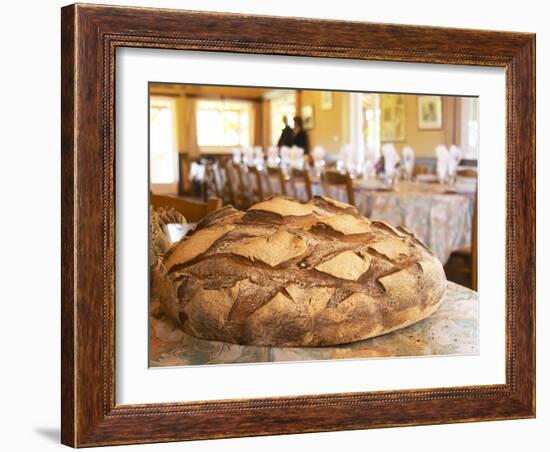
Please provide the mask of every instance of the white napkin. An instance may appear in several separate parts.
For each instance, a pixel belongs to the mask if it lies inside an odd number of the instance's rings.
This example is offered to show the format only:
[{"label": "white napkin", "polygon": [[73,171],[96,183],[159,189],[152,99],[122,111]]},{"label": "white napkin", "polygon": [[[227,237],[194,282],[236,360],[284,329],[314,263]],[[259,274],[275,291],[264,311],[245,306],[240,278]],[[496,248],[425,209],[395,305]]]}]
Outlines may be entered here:
[{"label": "white napkin", "polygon": [[380,159],[380,149],[374,146],[370,145],[371,146],[367,146],[365,153],[366,160],[370,161],[374,166]]},{"label": "white napkin", "polygon": [[437,160],[437,173],[440,180],[444,180],[447,175],[449,164],[449,158],[450,160],[449,152],[444,145],[438,145],[435,149]]},{"label": "white napkin", "polygon": [[288,166],[290,162],[291,148],[290,148],[286,146],[282,146],[280,150],[281,160],[282,165],[286,167],[287,166]]},{"label": "white napkin", "polygon": [[415,160],[415,156],[414,151],[411,147],[407,146],[406,145],[403,149],[403,162],[405,170],[408,174],[412,174],[414,168]]},{"label": "white napkin", "polygon": [[449,153],[448,170],[450,175],[455,175],[460,162],[462,159],[462,150],[458,147],[455,145],[451,145],[449,149]]},{"label": "white napkin", "polygon": [[263,167],[264,163],[264,159],[263,150],[261,146],[257,146],[253,148],[254,150],[253,154],[254,156],[254,163],[253,161],[254,166],[259,167]]},{"label": "white napkin", "polygon": [[279,151],[277,147],[275,146],[271,146],[268,148],[268,152],[267,165],[271,167],[277,167],[279,163]]},{"label": "white napkin", "polygon": [[339,154],[339,158],[337,164],[338,171],[347,170],[350,174],[354,175],[360,170],[362,163],[362,159],[360,162],[360,157],[351,144],[347,144],[342,146]]},{"label": "white napkin", "polygon": [[297,146],[292,146],[291,150],[290,151],[290,155],[291,165],[296,168],[301,169],[303,168],[304,160],[304,149]]},{"label": "white napkin", "polygon": [[243,150],[243,161],[246,165],[250,165],[253,163],[254,155],[254,149],[251,147],[244,147]]},{"label": "white napkin", "polygon": [[382,153],[384,157],[384,168],[386,176],[393,176],[396,170],[396,167],[400,160],[400,158],[396,150],[394,144],[388,143],[382,146]]},{"label": "white napkin", "polygon": [[315,146],[313,150],[312,151],[312,157],[314,161],[315,162],[319,162],[323,160],[326,154],[326,153],[323,147],[321,146]]},{"label": "white napkin", "polygon": [[363,179],[367,180],[369,179],[376,178],[376,170],[374,165],[372,161],[370,160],[366,160],[363,166]]},{"label": "white napkin", "polygon": [[340,151],[339,158],[342,162],[344,167],[346,168],[350,165],[352,157],[352,146],[349,144],[347,144],[342,146]]},{"label": "white napkin", "polygon": [[193,179],[202,181],[204,179],[205,171],[205,165],[195,162],[191,162],[190,171],[190,177],[193,181]]},{"label": "white napkin", "polygon": [[234,148],[232,151],[232,158],[234,163],[239,164],[241,163],[241,150],[238,148]]}]

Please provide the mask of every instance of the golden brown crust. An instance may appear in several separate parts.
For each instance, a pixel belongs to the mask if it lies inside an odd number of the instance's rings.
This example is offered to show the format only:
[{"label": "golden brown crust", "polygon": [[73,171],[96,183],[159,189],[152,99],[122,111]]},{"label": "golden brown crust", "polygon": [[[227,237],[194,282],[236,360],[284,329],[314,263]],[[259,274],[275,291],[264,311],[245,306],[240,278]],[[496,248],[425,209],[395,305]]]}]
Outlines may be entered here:
[{"label": "golden brown crust", "polygon": [[188,333],[204,338],[246,344],[284,346],[317,346],[357,341],[389,332],[423,319],[437,309],[445,292],[445,278],[441,264],[428,249],[405,230],[399,230],[379,221],[371,221],[359,215],[356,209],[348,205],[317,196],[306,205],[288,198],[276,197],[253,206],[245,213],[229,207],[211,214],[202,221],[194,232],[175,245],[167,254],[156,278],[162,288],[160,298],[166,312]]}]

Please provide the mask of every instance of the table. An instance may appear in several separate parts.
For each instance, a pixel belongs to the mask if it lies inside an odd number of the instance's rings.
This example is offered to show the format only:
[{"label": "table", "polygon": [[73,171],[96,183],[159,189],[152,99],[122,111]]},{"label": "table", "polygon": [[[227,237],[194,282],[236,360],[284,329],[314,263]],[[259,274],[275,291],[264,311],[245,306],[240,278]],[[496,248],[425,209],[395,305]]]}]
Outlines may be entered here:
[{"label": "table", "polygon": [[349,344],[325,347],[291,348],[245,346],[201,339],[186,334],[176,327],[160,310],[156,301],[152,299],[150,322],[150,363],[151,367],[270,362],[309,360],[373,358],[435,355],[473,355],[479,353],[478,303],[477,293],[464,287],[448,282],[446,295],[440,308],[429,317],[406,328],[381,336]]}]

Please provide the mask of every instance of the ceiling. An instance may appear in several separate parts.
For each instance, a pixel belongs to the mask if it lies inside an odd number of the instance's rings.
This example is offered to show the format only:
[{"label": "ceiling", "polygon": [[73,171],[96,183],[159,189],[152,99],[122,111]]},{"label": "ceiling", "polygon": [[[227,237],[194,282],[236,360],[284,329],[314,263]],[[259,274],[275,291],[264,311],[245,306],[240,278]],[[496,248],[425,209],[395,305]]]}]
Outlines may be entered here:
[{"label": "ceiling", "polygon": [[151,84],[151,93],[156,94],[187,95],[201,96],[204,95],[205,97],[212,96],[242,98],[260,98],[266,93],[273,90],[264,88],[224,86],[212,85],[167,84],[162,83],[160,84]]}]

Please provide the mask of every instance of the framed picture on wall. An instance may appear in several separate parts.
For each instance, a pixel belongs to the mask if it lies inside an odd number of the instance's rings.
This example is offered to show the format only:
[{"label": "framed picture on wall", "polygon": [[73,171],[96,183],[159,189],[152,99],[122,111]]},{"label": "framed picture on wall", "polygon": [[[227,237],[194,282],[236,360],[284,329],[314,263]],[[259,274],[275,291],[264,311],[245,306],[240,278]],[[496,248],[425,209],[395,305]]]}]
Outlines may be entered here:
[{"label": "framed picture on wall", "polygon": [[405,112],[405,96],[392,94],[380,94],[380,114],[381,118],[380,123],[380,142],[400,142],[405,141],[405,123],[406,119]]},{"label": "framed picture on wall", "polygon": [[437,130],[442,129],[443,123],[443,117],[442,96],[418,96],[418,103],[417,107],[418,111],[418,128],[421,130]]},{"label": "framed picture on wall", "polygon": [[333,93],[330,91],[321,91],[321,110],[325,111],[332,110],[333,106]]},{"label": "framed picture on wall", "polygon": [[[62,443],[78,447],[526,418],[535,416],[535,38],[533,34],[197,12],[78,4],[62,8],[62,159],[61,434]],[[431,186],[409,183],[394,187],[356,171],[355,157],[373,141],[405,141],[405,124],[415,124],[416,112],[404,113],[416,92],[427,95],[423,127],[442,122],[438,96],[476,96],[474,126],[490,158],[479,158],[477,172],[459,189],[450,190],[451,177]],[[442,262],[459,242],[442,238],[456,237],[470,244],[470,263],[476,263],[475,290],[449,281]],[[313,166],[309,173],[302,152],[296,152],[290,117],[301,113],[304,128],[312,130],[317,112],[318,130],[308,135]],[[177,153],[190,155],[192,198],[157,191],[160,185],[176,190]],[[332,122],[322,118],[316,92],[332,90],[335,102]],[[350,169],[326,156],[321,143],[341,144]],[[396,173],[398,151],[383,160],[385,173]],[[459,170],[449,152],[441,168]],[[284,132],[290,137],[286,148],[273,144]],[[276,90],[279,98],[289,99],[288,106],[273,102]],[[372,136],[362,133],[365,120],[372,126]],[[294,93],[309,90],[303,104]]]},{"label": "framed picture on wall", "polygon": [[302,107],[301,111],[303,124],[303,128],[306,130],[312,130],[314,127],[314,109],[313,105],[306,105]]}]

